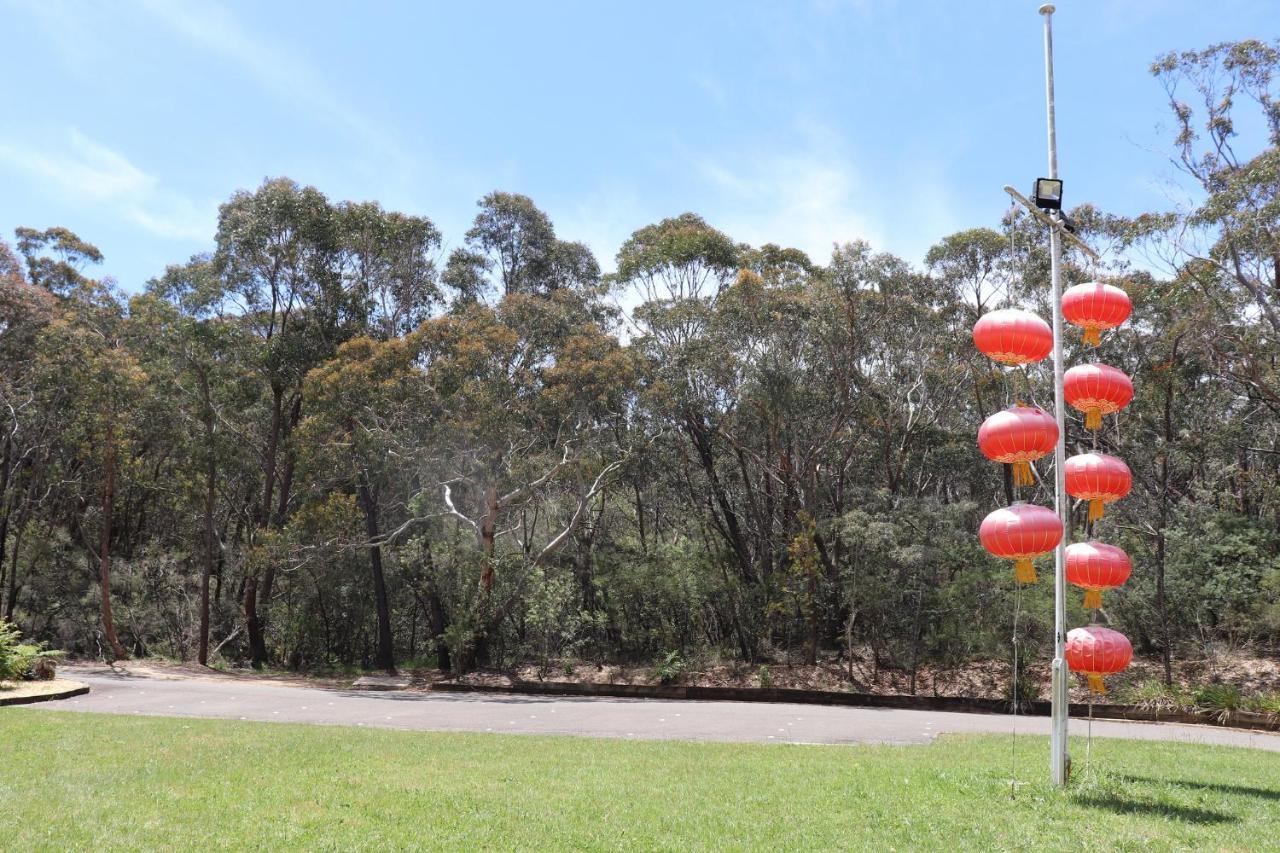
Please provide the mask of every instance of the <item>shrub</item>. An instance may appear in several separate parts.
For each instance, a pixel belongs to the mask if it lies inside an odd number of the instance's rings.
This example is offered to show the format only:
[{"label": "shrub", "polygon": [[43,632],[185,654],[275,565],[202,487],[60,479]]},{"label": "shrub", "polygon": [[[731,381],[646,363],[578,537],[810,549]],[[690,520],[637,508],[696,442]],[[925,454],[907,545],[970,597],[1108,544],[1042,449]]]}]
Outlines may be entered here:
[{"label": "shrub", "polygon": [[1280,692],[1254,694],[1244,699],[1244,708],[1251,712],[1265,714],[1275,717],[1280,716]]},{"label": "shrub", "polygon": [[1192,698],[1176,686],[1169,686],[1159,679],[1147,679],[1122,692],[1121,699],[1124,703],[1131,704],[1144,711],[1156,713],[1174,713],[1191,709],[1194,704]]},{"label": "shrub", "polygon": [[667,685],[673,684],[681,678],[685,670],[686,664],[679,650],[673,650],[664,656],[654,669],[654,677],[660,684]]},{"label": "shrub", "polygon": [[51,670],[46,664],[56,655],[47,650],[40,644],[27,644],[21,642],[21,635],[17,627],[0,619],[0,681],[8,681],[29,679],[35,677],[37,670],[42,674]]},{"label": "shrub", "polygon": [[1244,703],[1240,688],[1230,685],[1206,685],[1195,692],[1194,703],[1197,710],[1211,713],[1221,721],[1226,722],[1234,713],[1243,709]]}]

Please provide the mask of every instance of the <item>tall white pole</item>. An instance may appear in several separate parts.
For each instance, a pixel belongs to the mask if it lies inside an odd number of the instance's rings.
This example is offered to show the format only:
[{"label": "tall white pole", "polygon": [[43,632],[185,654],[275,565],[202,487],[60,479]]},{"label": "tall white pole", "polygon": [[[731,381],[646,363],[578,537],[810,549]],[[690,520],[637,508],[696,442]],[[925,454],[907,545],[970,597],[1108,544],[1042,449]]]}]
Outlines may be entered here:
[{"label": "tall white pole", "polygon": [[[1057,228],[1050,228],[1054,386],[1055,413],[1059,434],[1055,452],[1055,508],[1063,524],[1064,536],[1055,551],[1054,580],[1054,656],[1052,666],[1051,707],[1051,782],[1056,786],[1066,786],[1069,774],[1068,739],[1068,671],[1064,656],[1066,628],[1065,597],[1065,550],[1070,536],[1069,507],[1065,486],[1065,406],[1063,386],[1063,350],[1061,264],[1061,241]],[[1044,19],[1049,178],[1058,178],[1053,66],[1052,23],[1053,5],[1045,4],[1038,9]]]}]

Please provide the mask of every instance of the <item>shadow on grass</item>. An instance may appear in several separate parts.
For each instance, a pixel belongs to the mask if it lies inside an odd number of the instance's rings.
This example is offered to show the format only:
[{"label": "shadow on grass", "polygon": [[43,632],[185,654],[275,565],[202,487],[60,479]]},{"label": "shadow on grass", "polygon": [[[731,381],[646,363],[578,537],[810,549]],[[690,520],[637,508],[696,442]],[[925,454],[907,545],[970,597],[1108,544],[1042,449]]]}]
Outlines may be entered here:
[{"label": "shadow on grass", "polygon": [[1238,817],[1211,810],[1128,798],[1112,793],[1100,794],[1082,794],[1075,797],[1075,801],[1082,806],[1101,809],[1125,815],[1147,815],[1197,824],[1220,824],[1238,822]]},{"label": "shadow on grass", "polygon": [[1270,800],[1280,801],[1280,790],[1233,784],[1205,782],[1198,782],[1180,779],[1164,779],[1134,775],[1125,775],[1120,777],[1123,781],[1147,784],[1162,784],[1173,785],[1198,790],[1213,791],[1226,794],[1249,796]]}]

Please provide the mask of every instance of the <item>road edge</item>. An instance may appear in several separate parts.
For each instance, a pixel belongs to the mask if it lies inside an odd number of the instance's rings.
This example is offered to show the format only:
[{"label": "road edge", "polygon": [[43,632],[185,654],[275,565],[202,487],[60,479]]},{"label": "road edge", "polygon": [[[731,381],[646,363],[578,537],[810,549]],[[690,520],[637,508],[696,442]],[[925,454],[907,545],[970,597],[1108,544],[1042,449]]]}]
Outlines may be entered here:
[{"label": "road edge", "polygon": [[32,704],[65,699],[90,693],[90,685],[80,682],[70,682],[73,686],[47,692],[20,696],[5,696],[0,693],[0,707]]},{"label": "road edge", "polygon": [[[1013,708],[1006,700],[959,697],[876,694],[780,688],[745,688],[668,685],[639,685],[566,682],[532,682],[509,685],[473,685],[447,681],[430,684],[429,690],[434,692],[519,694],[526,695],[712,701],[764,702],[791,704],[829,705],[985,714],[1009,714]],[[1280,719],[1267,715],[1240,711],[1226,716],[1172,711],[1153,711],[1130,705],[1094,704],[1072,703],[1069,712],[1075,717],[1155,723],[1169,723],[1272,732],[1280,732]],[[1018,713],[1030,716],[1050,716],[1050,702],[1037,700],[1019,704]]]}]

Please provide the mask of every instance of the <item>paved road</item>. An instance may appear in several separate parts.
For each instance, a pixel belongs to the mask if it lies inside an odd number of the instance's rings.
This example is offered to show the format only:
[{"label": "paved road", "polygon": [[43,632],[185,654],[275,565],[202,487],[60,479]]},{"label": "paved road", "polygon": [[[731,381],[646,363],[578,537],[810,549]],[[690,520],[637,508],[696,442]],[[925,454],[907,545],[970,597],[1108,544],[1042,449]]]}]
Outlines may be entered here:
[{"label": "paved road", "polygon": [[[249,682],[245,680],[179,679],[69,670],[66,676],[91,684],[90,695],[31,707],[31,713],[58,710],[288,722],[420,730],[576,735],[603,737],[777,743],[926,743],[943,733],[1011,733],[1014,722],[1009,716],[764,703],[708,702],[599,698],[563,698],[486,694],[378,693]],[[1245,746],[1280,752],[1280,735],[1198,726],[1094,721],[1093,736]],[[1017,733],[1048,734],[1049,719],[1018,717]],[[1086,722],[1072,719],[1072,734],[1084,735]]]}]

